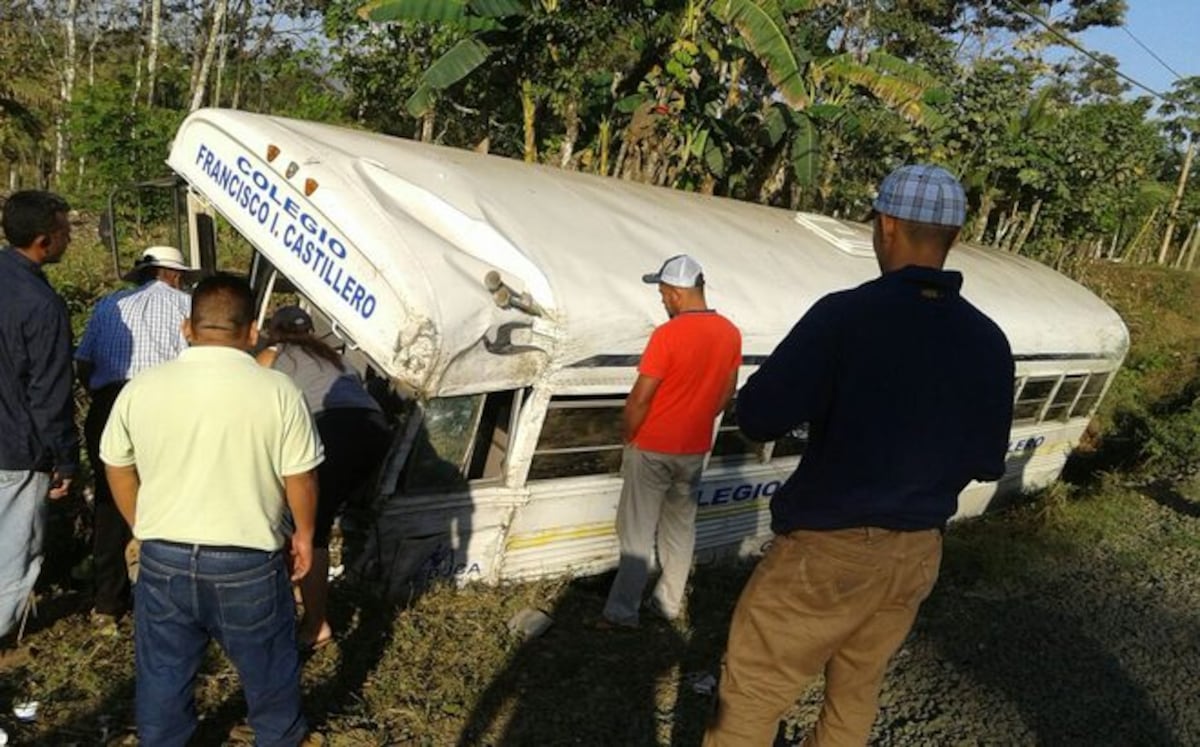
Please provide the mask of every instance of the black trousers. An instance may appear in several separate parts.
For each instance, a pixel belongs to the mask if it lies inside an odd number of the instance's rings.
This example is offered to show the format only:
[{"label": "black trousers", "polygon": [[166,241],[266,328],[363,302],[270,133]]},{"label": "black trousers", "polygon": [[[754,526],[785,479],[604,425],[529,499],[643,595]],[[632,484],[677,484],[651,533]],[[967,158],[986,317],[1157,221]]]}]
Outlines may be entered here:
[{"label": "black trousers", "polygon": [[318,468],[319,493],[313,547],[321,549],[328,548],[332,526],[339,511],[348,499],[363,490],[385,456],[391,441],[391,431],[387,420],[383,414],[373,410],[352,408],[337,408],[320,412],[313,418],[324,447],[325,460]]},{"label": "black trousers", "polygon": [[91,405],[84,423],[84,433],[87,452],[94,475],[94,516],[93,549],[95,591],[93,605],[96,612],[111,615],[121,615],[130,608],[130,588],[123,552],[132,537],[130,529],[115,505],[99,453],[100,439],[118,394],[127,382],[121,380],[91,392]]}]

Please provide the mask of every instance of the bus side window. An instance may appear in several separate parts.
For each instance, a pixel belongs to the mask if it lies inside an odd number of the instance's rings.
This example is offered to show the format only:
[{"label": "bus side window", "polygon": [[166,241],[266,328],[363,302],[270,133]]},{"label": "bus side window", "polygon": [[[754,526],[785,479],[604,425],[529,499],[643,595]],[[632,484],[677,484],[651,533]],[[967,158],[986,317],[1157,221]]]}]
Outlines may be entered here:
[{"label": "bus side window", "polygon": [[418,493],[447,488],[465,487],[466,468],[474,436],[482,414],[484,401],[483,394],[432,399],[424,407],[424,419],[406,466],[403,479],[404,491],[408,493]]},{"label": "bus side window", "polygon": [[741,433],[737,423],[736,412],[736,397],[730,401],[725,409],[711,453],[712,460],[724,463],[733,463],[745,461],[755,457],[761,461],[765,458],[765,445],[751,440]]},{"label": "bus side window", "polygon": [[490,480],[502,478],[508,452],[512,438],[512,429],[515,399],[519,410],[519,398],[514,391],[501,391],[487,394],[472,447],[467,475],[470,480]]},{"label": "bus side window", "polygon": [[556,396],[551,399],[532,459],[528,479],[533,480],[600,474],[611,474],[619,472],[623,448],[622,429],[622,413],[625,399],[609,396]]},{"label": "bus side window", "polygon": [[1087,377],[1086,373],[1077,375],[1068,375],[1064,377],[1056,392],[1050,407],[1046,410],[1045,420],[1051,420],[1064,421],[1068,420],[1077,396],[1082,388]]},{"label": "bus side window", "polygon": [[1099,400],[1109,378],[1110,373],[1093,373],[1089,377],[1073,407],[1070,413],[1070,418],[1090,416]]},{"label": "bus side window", "polygon": [[1047,377],[1031,377],[1026,379],[1022,388],[1018,395],[1014,408],[1014,424],[1027,424],[1037,422],[1044,406],[1052,393],[1059,378],[1057,375]]}]

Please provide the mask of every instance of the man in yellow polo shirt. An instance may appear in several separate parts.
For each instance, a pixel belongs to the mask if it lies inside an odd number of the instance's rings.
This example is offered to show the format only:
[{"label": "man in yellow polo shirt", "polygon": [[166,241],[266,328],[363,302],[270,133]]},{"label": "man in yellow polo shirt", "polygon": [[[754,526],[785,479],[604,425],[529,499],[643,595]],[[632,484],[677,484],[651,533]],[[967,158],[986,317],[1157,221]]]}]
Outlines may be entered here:
[{"label": "man in yellow polo shirt", "polygon": [[[301,392],[285,374],[260,367],[247,352],[257,341],[252,290],[243,279],[219,274],[202,281],[195,289],[184,333],[191,346],[175,360],[137,374],[118,396],[101,440],[100,452],[117,506],[142,544],[139,575],[134,594],[137,724],[141,743],[158,747],[185,746],[195,730],[194,679],[210,639],[217,640],[240,673],[257,745],[296,746],[306,738],[307,726],[300,707],[299,668],[291,582],[304,576],[311,564],[316,495],[315,469],[324,456]],[[290,509],[295,532],[287,526],[285,506]]]}]

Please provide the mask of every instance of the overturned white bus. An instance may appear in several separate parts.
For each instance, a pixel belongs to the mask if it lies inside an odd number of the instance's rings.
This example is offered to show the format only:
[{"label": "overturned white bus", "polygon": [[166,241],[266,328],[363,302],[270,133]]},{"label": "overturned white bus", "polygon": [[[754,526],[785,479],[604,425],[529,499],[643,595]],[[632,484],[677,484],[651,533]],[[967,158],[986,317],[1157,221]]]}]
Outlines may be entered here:
[{"label": "overturned white bus", "polygon": [[[559,170],[332,126],[227,110],[201,110],[188,117],[175,138],[168,164],[186,182],[192,262],[215,269],[214,216],[219,214],[256,248],[252,275],[266,312],[272,289],[287,284],[342,339],[357,361],[413,399],[382,475],[375,551],[394,590],[415,574],[490,582],[605,570],[616,564],[615,510],[620,488],[620,411],[648,335],[664,318],[657,294],[639,280],[668,256],[686,251],[705,265],[709,301],[744,331],[743,382],[811,304],[827,292],[856,285],[878,275],[866,225]],[[996,496],[1055,481],[1127,351],[1128,331],[1115,312],[1087,290],[1040,264],[1010,255],[962,245],[951,254],[949,266],[965,272],[963,294],[1004,328],[1017,358],[1009,471],[999,483],[972,483],[960,495],[959,516],[981,513]],[[727,412],[715,440],[699,494],[697,557],[757,552],[770,537],[768,501],[804,453],[803,433],[764,445],[744,440]]]}]

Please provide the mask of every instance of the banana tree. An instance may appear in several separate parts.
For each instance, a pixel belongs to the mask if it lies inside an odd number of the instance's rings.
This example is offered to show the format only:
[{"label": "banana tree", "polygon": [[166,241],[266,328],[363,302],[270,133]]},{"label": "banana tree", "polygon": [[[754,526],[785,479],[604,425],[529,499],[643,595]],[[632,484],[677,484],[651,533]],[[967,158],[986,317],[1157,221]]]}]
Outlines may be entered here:
[{"label": "banana tree", "polygon": [[[437,94],[462,80],[486,61],[493,54],[496,37],[509,33],[529,11],[528,5],[518,0],[372,0],[359,9],[360,17],[374,22],[415,21],[443,25],[469,34],[431,64],[422,76],[420,84],[406,102],[406,108],[411,115],[419,118],[426,115],[434,106]],[[557,9],[556,0],[542,0],[544,7]]]}]

